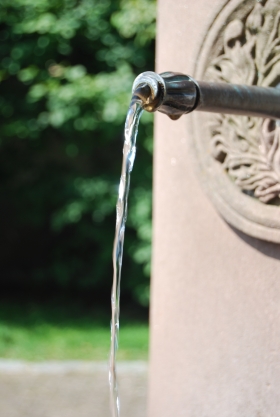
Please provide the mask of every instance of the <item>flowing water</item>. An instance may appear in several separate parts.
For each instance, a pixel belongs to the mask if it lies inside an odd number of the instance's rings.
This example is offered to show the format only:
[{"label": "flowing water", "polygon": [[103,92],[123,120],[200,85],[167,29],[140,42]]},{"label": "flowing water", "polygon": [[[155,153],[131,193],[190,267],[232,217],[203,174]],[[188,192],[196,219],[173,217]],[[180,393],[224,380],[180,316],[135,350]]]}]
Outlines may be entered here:
[{"label": "flowing water", "polygon": [[111,326],[111,343],[109,369],[110,399],[111,399],[111,413],[112,417],[120,417],[120,404],[118,390],[116,367],[116,355],[118,347],[119,320],[120,306],[120,291],[121,273],[125,226],[127,215],[127,203],[129,191],[130,179],[130,174],[133,167],[136,151],[136,141],[139,121],[143,110],[140,101],[133,101],[130,105],[127,115],[125,125],[122,168],[118,194],[118,199],[116,209],[116,226],[114,243],[113,248],[113,282],[111,298],[112,313]]}]

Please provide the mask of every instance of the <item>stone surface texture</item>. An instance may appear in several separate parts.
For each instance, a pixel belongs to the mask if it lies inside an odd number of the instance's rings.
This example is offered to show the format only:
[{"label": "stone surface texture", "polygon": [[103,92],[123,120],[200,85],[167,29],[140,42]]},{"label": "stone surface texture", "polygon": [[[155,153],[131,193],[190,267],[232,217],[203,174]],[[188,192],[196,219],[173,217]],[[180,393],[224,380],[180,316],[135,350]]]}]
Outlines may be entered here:
[{"label": "stone surface texture", "polygon": [[[230,227],[219,215],[204,192],[196,175],[197,168],[190,147],[192,127],[191,117],[185,116],[175,122],[160,114],[156,114],[154,170],[154,214],[150,368],[149,393],[149,417],[273,417],[279,415],[280,405],[280,246],[250,237]],[[228,2],[224,0],[192,0],[158,0],[157,57],[157,72],[177,71],[193,75],[198,52],[207,30],[223,5]]]},{"label": "stone surface texture", "polygon": [[[110,417],[108,378],[108,364],[76,363],[54,363],[30,364],[15,362],[0,361],[0,417]],[[147,363],[120,363],[118,367],[119,373],[119,383],[121,398],[121,417],[146,417],[147,377]]]}]

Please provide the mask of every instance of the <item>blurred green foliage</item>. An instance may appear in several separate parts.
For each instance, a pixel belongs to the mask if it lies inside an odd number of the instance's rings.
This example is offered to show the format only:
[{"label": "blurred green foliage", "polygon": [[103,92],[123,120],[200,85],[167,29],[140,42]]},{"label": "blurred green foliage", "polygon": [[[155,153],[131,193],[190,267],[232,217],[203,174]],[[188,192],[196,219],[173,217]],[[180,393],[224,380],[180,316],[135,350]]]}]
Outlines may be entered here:
[{"label": "blurred green foliage", "polygon": [[[15,288],[25,289],[50,288],[90,293],[97,300],[109,294],[112,278],[111,254],[115,223],[115,205],[121,166],[123,127],[134,77],[141,72],[154,69],[155,0],[2,0],[0,10],[0,75],[1,85],[0,108],[0,189],[1,195],[0,218],[1,228],[0,277],[3,291]],[[152,117],[148,114],[144,114],[139,131],[138,154],[132,178],[124,259],[123,293],[141,304],[147,305],[150,268],[152,148]]]}]

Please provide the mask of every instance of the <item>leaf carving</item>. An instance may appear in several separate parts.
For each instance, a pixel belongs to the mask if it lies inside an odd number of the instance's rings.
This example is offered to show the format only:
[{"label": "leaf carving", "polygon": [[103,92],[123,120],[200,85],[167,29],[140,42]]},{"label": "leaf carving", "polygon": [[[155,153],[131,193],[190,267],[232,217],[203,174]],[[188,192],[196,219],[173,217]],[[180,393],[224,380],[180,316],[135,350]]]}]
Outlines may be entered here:
[{"label": "leaf carving", "polygon": [[[243,116],[221,115],[215,115],[210,126],[212,139],[210,145],[213,157],[221,163],[223,167],[235,184],[247,193],[259,199],[262,203],[267,203],[280,196],[280,124],[269,119],[253,118]],[[248,16],[244,20],[236,19],[230,22],[224,32],[224,41],[222,53],[212,61],[206,72],[206,78],[212,81],[240,84],[267,86],[276,86],[280,81],[280,12],[275,12],[279,7],[279,0],[263,0],[255,4]]]}]

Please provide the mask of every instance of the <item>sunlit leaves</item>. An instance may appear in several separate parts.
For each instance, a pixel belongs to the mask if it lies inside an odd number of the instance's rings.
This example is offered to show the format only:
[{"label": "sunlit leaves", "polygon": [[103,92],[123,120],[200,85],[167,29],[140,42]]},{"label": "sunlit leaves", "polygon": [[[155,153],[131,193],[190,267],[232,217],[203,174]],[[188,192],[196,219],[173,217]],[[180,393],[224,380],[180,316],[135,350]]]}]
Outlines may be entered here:
[{"label": "sunlit leaves", "polygon": [[[129,38],[136,35],[136,42],[143,46],[155,37],[155,25],[154,25],[156,13],[156,6],[155,2],[148,0],[122,0],[120,6],[120,10],[114,13],[111,20],[113,24],[119,31],[124,37]],[[134,12],[137,8],[137,13]]]},{"label": "sunlit leaves", "polygon": [[[111,245],[113,236],[116,194],[120,168],[123,127],[134,78],[140,72],[153,69],[154,56],[153,47],[155,24],[155,2],[146,0],[12,0],[2,0],[0,10],[0,81],[1,85],[0,108],[0,171],[4,179],[0,184],[0,189],[9,207],[2,234],[5,243],[12,236],[30,240],[29,245],[22,246],[12,240],[6,247],[18,260],[18,267],[11,264],[5,272],[6,276],[15,268],[22,281],[54,279],[54,281],[94,287],[111,285]],[[134,273],[133,283],[123,285],[139,300],[146,299],[148,281],[135,266],[135,262],[142,264],[148,277],[150,247],[152,119],[151,115],[144,115],[141,123],[138,150],[139,156],[133,172],[130,208],[131,212],[126,239],[127,249],[127,268]],[[0,262],[3,268],[8,257],[3,252]],[[140,198],[137,190],[144,190],[146,195]],[[39,245],[37,233],[44,236]],[[21,266],[21,256],[27,266]],[[40,265],[33,265],[37,258]]]}]

